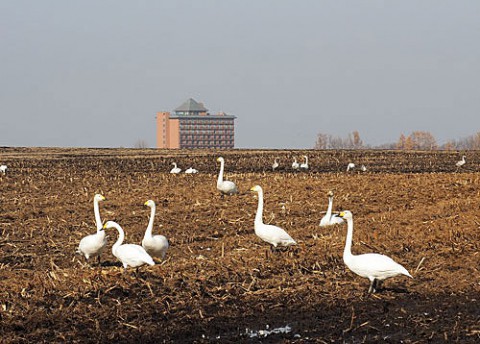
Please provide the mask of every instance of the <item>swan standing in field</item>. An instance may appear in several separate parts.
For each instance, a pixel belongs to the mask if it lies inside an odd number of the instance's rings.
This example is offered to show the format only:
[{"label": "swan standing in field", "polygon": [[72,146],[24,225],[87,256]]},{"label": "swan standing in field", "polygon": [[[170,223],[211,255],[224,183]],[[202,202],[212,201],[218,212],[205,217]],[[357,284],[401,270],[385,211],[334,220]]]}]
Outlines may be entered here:
[{"label": "swan standing in field", "polygon": [[217,181],[217,188],[222,194],[231,195],[236,194],[238,191],[236,184],[234,182],[226,180],[223,180],[224,168],[224,158],[222,157],[218,157],[217,160],[221,164],[219,173]]},{"label": "swan standing in field", "polygon": [[334,195],[332,191],[327,192],[328,199],[329,201],[326,215],[322,218],[319,225],[323,227],[331,225],[343,223],[345,221],[340,217],[339,217],[335,214],[332,215],[333,199]]},{"label": "swan standing in field", "polygon": [[274,162],[272,165],[272,171],[274,171],[279,167],[278,158],[276,158],[275,157]]},{"label": "swan standing in field", "polygon": [[300,169],[304,170],[308,170],[309,169],[308,160],[308,156],[303,156],[305,160],[306,161],[301,164],[300,165]]},{"label": "swan standing in field", "polygon": [[353,163],[349,163],[347,166],[346,172],[347,170],[347,172],[354,169],[355,168],[355,164]]},{"label": "swan standing in field", "polygon": [[351,252],[353,233],[353,214],[349,211],[344,211],[340,213],[340,217],[344,218],[347,222],[347,235],[343,258],[344,262],[351,271],[362,277],[368,278],[370,281],[369,293],[375,293],[380,286],[380,283],[385,279],[399,275],[404,275],[413,278],[405,268],[387,256],[375,253],[370,253],[358,255],[353,255]]},{"label": "swan standing in field", "polygon": [[97,233],[86,236],[82,238],[77,249],[77,253],[84,255],[87,260],[91,257],[97,256],[100,262],[100,256],[107,244],[107,241],[105,233],[103,229],[99,211],[99,202],[105,200],[105,197],[97,193],[94,197],[94,213],[97,230]]},{"label": "swan standing in field", "polygon": [[122,244],[124,239],[125,235],[123,230],[119,224],[113,221],[109,221],[102,227],[105,229],[116,228],[119,234],[118,240],[116,242],[112,247],[112,254],[121,261],[125,269],[129,266],[134,267],[138,267],[147,264],[153,266],[155,264],[152,258],[145,250],[142,246],[134,244]]},{"label": "swan standing in field", "polygon": [[362,164],[360,169],[361,169],[362,172],[366,172],[367,171],[367,167],[366,166]]},{"label": "swan standing in field", "polygon": [[458,168],[462,166],[466,163],[466,159],[465,161],[466,156],[462,156],[462,160],[457,161],[456,163],[456,167]]},{"label": "swan standing in field", "polygon": [[142,246],[147,252],[149,254],[154,257],[160,258],[163,260],[167,251],[169,247],[168,241],[166,237],[162,235],[156,235],[152,236],[152,231],[156,208],[154,200],[148,200],[143,204],[151,208],[151,212],[149,222],[145,233],[142,242]]},{"label": "swan standing in field", "polygon": [[177,164],[174,162],[171,164],[175,166],[170,170],[170,173],[175,174],[177,174],[181,172],[181,170],[178,166],[177,168]]},{"label": "swan standing in field", "polygon": [[264,241],[269,243],[275,247],[280,246],[286,246],[295,245],[296,243],[288,233],[283,229],[279,227],[272,225],[268,225],[263,223],[263,192],[262,188],[258,185],[256,185],[249,190],[258,193],[258,205],[254,225],[255,234]]},{"label": "swan standing in field", "polygon": [[8,165],[0,165],[0,172],[5,175],[6,174],[7,166]]},{"label": "swan standing in field", "polygon": [[298,171],[300,167],[300,165],[297,161],[295,157],[294,156],[294,160],[292,164],[292,168],[294,171]]},{"label": "swan standing in field", "polygon": [[197,172],[199,171],[194,168],[191,167],[185,170],[186,175],[187,174],[194,174],[199,173]]}]

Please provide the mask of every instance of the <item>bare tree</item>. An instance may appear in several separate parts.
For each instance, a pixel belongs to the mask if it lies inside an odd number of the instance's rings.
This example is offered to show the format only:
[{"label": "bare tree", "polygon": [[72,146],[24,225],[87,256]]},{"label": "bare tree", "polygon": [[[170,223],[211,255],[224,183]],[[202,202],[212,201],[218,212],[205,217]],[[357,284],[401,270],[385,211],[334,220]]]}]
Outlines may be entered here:
[{"label": "bare tree", "polygon": [[145,140],[141,139],[140,139],[135,142],[134,148],[148,148],[148,144]]}]

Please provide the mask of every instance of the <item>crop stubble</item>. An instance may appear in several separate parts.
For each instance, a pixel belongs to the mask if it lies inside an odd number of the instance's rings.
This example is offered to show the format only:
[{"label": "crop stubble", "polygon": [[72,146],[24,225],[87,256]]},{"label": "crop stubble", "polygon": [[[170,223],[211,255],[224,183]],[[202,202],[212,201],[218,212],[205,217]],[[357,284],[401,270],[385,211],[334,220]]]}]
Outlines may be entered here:
[{"label": "crop stubble", "polygon": [[[50,149],[2,148],[0,157],[9,167],[8,174],[0,177],[0,328],[4,342],[133,342],[254,342],[261,339],[247,336],[252,331],[289,325],[293,331],[286,334],[273,334],[260,340],[264,342],[367,342],[378,341],[414,343],[432,340],[475,342],[480,340],[479,206],[480,176],[477,172],[478,153],[469,154],[466,167],[457,172],[454,166],[458,154],[452,152],[318,151],[174,151],[113,149]],[[92,199],[95,193],[101,193],[108,199],[100,204],[102,220],[117,220],[126,231],[126,243],[140,243],[148,221],[149,209],[142,204],[151,198],[158,204],[154,232],[166,235],[171,244],[166,261],[153,266],[124,272],[109,250],[118,233],[109,230],[109,247],[102,257],[102,267],[73,254],[82,236],[94,232]],[[368,282],[347,270],[342,261],[346,225],[321,228],[317,225],[326,207],[326,192],[335,191],[334,209],[354,212],[354,253],[377,252],[387,254],[406,267],[415,276],[413,280],[400,277],[386,281],[384,292],[373,295],[367,294]],[[264,221],[284,227],[299,244],[285,251],[274,252],[253,233],[253,222],[257,203],[253,194],[246,191],[259,183],[265,190]],[[226,158],[226,177],[238,184],[241,195],[222,198],[215,189],[217,165],[214,158],[220,154]],[[285,165],[304,154],[309,155],[312,172],[294,174],[287,168],[273,174],[268,167],[277,155]],[[184,169],[193,166],[201,171],[198,175],[169,175],[168,170],[174,160]],[[367,173],[344,171],[349,161],[367,164]]]}]

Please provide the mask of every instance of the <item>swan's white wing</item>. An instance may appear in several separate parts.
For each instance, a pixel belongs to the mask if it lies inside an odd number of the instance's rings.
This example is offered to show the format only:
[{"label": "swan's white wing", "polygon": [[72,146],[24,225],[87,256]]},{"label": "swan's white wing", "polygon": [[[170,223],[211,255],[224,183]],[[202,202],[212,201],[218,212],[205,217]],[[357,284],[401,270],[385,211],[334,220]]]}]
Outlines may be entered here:
[{"label": "swan's white wing", "polygon": [[142,242],[142,243],[143,248],[147,251],[147,253],[153,256],[162,258],[163,259],[168,249],[169,245],[168,241],[166,237],[162,235],[156,235],[151,238],[144,238]]},{"label": "swan's white wing", "polygon": [[295,240],[283,229],[279,227],[272,225],[263,224],[255,226],[255,233],[263,240],[275,246],[279,245],[282,246],[287,246],[296,244]]},{"label": "swan's white wing", "polygon": [[138,245],[132,244],[126,244],[119,246],[115,252],[116,257],[121,260],[123,264],[128,266],[137,267],[145,264],[154,265],[155,264],[151,256],[146,252],[144,248]]},{"label": "swan's white wing", "polygon": [[376,279],[381,280],[401,274],[412,277],[405,268],[389,257],[384,255],[372,253],[353,256],[345,262],[349,269],[359,275],[371,279],[369,280]]},{"label": "swan's white wing", "polygon": [[217,189],[223,193],[228,194],[233,194],[238,192],[238,190],[236,184],[233,182],[225,180],[225,181],[222,182],[217,184]]},{"label": "swan's white wing", "polygon": [[82,238],[79,244],[77,251],[82,254],[88,259],[93,256],[97,256],[97,255],[101,254],[107,243],[104,230],[99,232]]}]

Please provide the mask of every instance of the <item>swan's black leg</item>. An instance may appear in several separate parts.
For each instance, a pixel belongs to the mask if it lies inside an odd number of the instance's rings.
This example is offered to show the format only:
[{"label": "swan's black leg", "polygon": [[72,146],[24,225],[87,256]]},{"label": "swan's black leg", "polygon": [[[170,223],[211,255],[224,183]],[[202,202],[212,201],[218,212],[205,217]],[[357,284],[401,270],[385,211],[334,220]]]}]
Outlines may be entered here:
[{"label": "swan's black leg", "polygon": [[375,293],[376,291],[377,280],[375,279],[373,279],[370,284],[370,286],[368,292],[369,293]]}]

